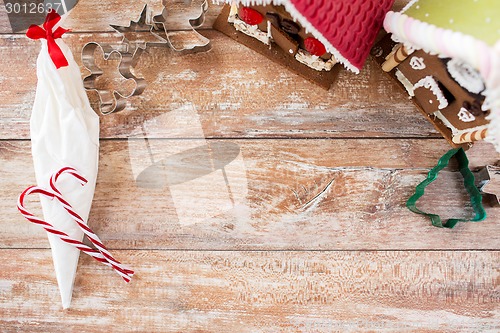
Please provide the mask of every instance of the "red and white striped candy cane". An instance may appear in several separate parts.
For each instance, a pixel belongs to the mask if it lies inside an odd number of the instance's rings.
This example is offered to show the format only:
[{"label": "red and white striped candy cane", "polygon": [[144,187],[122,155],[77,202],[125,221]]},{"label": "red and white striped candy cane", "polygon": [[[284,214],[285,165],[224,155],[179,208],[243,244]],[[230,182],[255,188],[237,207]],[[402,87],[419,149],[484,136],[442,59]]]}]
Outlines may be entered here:
[{"label": "red and white striped candy cane", "polygon": [[[109,252],[102,244],[102,243],[92,230],[83,223],[81,218],[61,196],[59,191],[54,191],[54,192],[35,186],[30,186],[19,197],[17,206],[21,214],[29,221],[40,225],[48,232],[56,235],[63,241],[74,246],[81,251],[88,254],[98,261],[113,268],[126,282],[129,282],[134,272],[124,266],[113,258]],[[49,223],[36,217],[24,208],[24,203],[26,196],[35,193],[41,194],[53,199],[55,197],[75,220],[82,230],[86,233],[88,238],[92,240],[93,238],[87,234],[89,233],[95,237],[94,241],[97,241],[106,250],[106,254],[102,253],[101,250],[97,250],[90,247],[78,240],[72,238],[65,233],[55,228]],[[87,183],[85,179],[79,175],[76,177],[84,183]],[[67,172],[72,173],[69,168]],[[63,171],[58,174],[61,174],[66,171]],[[52,178],[51,180],[51,187],[52,185]]]},{"label": "red and white striped candy cane", "polygon": [[[65,233],[57,229],[49,223],[36,217],[24,208],[24,202],[27,195],[39,193],[50,198],[56,198],[55,194],[51,192],[35,186],[31,186],[26,189],[19,197],[17,206],[22,215],[28,220],[33,223],[40,225],[48,232],[58,236],[63,241],[75,247],[79,250],[91,256],[98,261],[108,266],[112,266],[100,252],[86,245],[80,241],[72,238]],[[122,271],[119,267],[113,267],[126,282],[130,282],[130,277],[127,273]]]},{"label": "red and white striped candy cane", "polygon": [[56,186],[56,183],[58,179],[62,174],[67,173],[75,177],[84,185],[88,182],[86,179],[78,173],[76,169],[69,167],[65,167],[60,170],[51,177],[50,181],[50,185],[53,191],[57,194],[56,197],[66,210],[73,218],[77,224],[87,237],[96,247],[99,251],[113,267],[119,267],[122,271],[127,273],[131,277],[135,273],[113,257],[109,251],[96,234],[92,230],[91,228],[87,226],[82,218],[75,212],[70,204],[63,198],[61,193]]},{"label": "red and white striped candy cane", "polygon": [[55,187],[55,183],[59,177],[61,175],[64,173],[68,173],[72,175],[76,178],[81,182],[82,186],[86,184],[88,181],[82,176],[77,172],[77,170],[71,167],[63,167],[57,172],[53,174],[50,180],[50,185],[53,190],[57,193],[61,194],[61,192]]}]

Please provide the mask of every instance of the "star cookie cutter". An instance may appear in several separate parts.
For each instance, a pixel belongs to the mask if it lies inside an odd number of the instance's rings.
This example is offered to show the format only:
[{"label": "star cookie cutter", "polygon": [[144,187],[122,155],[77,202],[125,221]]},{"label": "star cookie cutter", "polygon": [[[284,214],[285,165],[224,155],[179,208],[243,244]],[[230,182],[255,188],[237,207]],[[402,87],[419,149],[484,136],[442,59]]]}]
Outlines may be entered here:
[{"label": "star cookie cutter", "polygon": [[156,30],[156,26],[152,22],[152,12],[149,11],[148,6],[145,4],[137,21],[130,21],[129,26],[110,25],[115,31],[123,36],[122,42],[126,47],[126,52],[131,53],[134,58],[139,56],[146,50],[148,46],[162,46],[169,47],[169,41],[152,32]]},{"label": "star cookie cutter", "polygon": [[[424,215],[430,218],[433,226],[443,228],[443,227],[452,229],[458,222],[478,222],[484,220],[486,217],[486,212],[482,204],[482,196],[475,184],[475,176],[469,168],[469,163],[467,157],[463,148],[450,149],[446,154],[442,156],[435,167],[429,171],[427,178],[418,185],[417,186],[415,192],[408,200],[406,204],[407,208],[413,212],[419,214]],[[451,218],[443,224],[440,216],[436,214],[428,213],[422,211],[416,207],[417,201],[424,195],[425,189],[428,185],[437,179],[438,173],[446,167],[452,157],[456,157],[459,164],[459,170],[464,179],[464,186],[470,197],[470,201],[476,215],[471,219],[467,219]]]},{"label": "star cookie cutter", "polygon": [[[210,40],[199,34],[195,29],[203,24],[208,7],[208,1],[204,0],[201,6],[201,12],[193,17],[185,18],[198,41],[187,46],[178,47],[168,30],[171,19],[166,10],[166,1],[163,2],[163,9],[161,15],[153,16],[145,4],[137,21],[130,21],[129,26],[110,25],[113,29],[123,36],[121,43],[117,45],[93,42],[85,44],[82,50],[82,61],[85,68],[91,72],[84,79],[84,87],[88,90],[96,91],[99,96],[99,111],[104,115],[123,110],[126,106],[126,99],[142,94],[147,85],[145,79],[136,77],[131,70],[136,67],[142,53],[150,46],[171,47],[175,52],[192,53],[206,51],[211,47]],[[105,73],[96,63],[95,53],[99,48],[102,52],[104,60],[119,59],[118,71],[122,78],[134,81],[135,87],[130,94],[124,94],[114,89],[99,88],[96,83],[97,79]],[[185,5],[190,6],[192,1],[186,1]]]},{"label": "star cookie cutter", "polygon": [[488,165],[478,171],[477,176],[478,180],[477,182],[477,186],[479,190],[483,195],[484,198],[493,206],[500,206],[500,166],[496,165]]},{"label": "star cookie cutter", "polygon": [[[154,28],[150,31],[160,39],[168,41],[168,44],[174,51],[183,53],[190,53],[203,52],[209,50],[211,46],[209,39],[203,36],[196,31],[205,21],[205,15],[209,8],[208,1],[204,0],[201,4],[201,11],[183,22],[183,26],[175,30],[190,31],[196,42],[190,44],[178,43],[170,32],[170,28],[171,22],[176,22],[177,26],[180,20],[174,18],[176,17],[168,13],[166,6],[168,1],[163,0],[163,8],[161,14],[153,17],[153,22]],[[184,1],[186,6],[193,6],[191,0]]]},{"label": "star cookie cutter", "polygon": [[[135,96],[142,94],[146,86],[146,81],[142,78],[136,77],[130,70],[136,66],[138,59],[137,52],[132,53],[126,52],[121,52],[119,48],[114,48],[110,45],[103,45],[95,42],[91,42],[84,45],[82,52],[82,61],[85,68],[90,71],[90,75],[84,77],[83,81],[85,89],[97,92],[99,99],[99,110],[104,115],[123,110],[126,106],[126,99]],[[99,48],[102,52],[104,60],[119,59],[118,71],[121,77],[125,79],[134,81],[135,86],[130,94],[124,94],[116,90],[103,89],[99,88],[96,84],[97,79],[105,73],[96,63],[95,53]]]}]

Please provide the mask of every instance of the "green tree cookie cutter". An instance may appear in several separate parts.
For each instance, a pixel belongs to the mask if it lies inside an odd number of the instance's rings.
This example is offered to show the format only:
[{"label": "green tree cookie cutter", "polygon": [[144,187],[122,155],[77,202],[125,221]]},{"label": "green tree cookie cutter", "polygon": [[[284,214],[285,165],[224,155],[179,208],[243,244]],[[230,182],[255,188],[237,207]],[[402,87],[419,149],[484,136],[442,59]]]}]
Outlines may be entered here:
[{"label": "green tree cookie cutter", "polygon": [[[440,158],[437,165],[429,171],[427,178],[418,185],[417,186],[415,192],[408,200],[406,205],[412,212],[424,215],[430,218],[433,226],[438,227],[452,228],[459,222],[478,222],[484,220],[486,217],[486,212],[482,204],[482,196],[481,194],[475,185],[475,178],[468,166],[469,162],[464,150],[460,148],[450,150]],[[446,167],[453,156],[455,156],[459,164],[459,170],[464,179],[464,185],[470,197],[470,201],[476,215],[471,219],[465,219],[451,218],[443,224],[440,215],[423,212],[416,207],[416,202],[424,195],[425,189],[432,182],[437,179],[438,173]]]}]

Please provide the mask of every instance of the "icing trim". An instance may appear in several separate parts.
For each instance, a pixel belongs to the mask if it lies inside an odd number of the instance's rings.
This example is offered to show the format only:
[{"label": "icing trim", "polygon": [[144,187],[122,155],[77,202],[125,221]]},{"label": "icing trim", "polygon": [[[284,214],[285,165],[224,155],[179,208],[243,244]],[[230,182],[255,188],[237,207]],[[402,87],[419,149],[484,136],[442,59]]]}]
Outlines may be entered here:
[{"label": "icing trim", "polygon": [[448,101],[439,87],[437,81],[431,76],[426,76],[418,81],[413,87],[414,91],[415,90],[421,87],[429,89],[435,96],[439,103],[438,109],[440,110],[447,107],[448,105]]},{"label": "icing trim", "polygon": [[465,129],[463,130],[459,130],[454,126],[451,123],[441,112],[442,111],[437,111],[432,114],[444,123],[443,124],[451,130],[453,136],[459,136],[465,133],[471,132],[474,131],[479,131],[488,128],[488,125],[482,125]]},{"label": "icing trim", "polygon": [[[271,32],[271,22],[268,21],[268,31],[267,33],[259,29],[257,25],[250,25],[238,18],[237,14],[232,20],[233,25],[236,30],[241,32],[258,40],[266,45],[270,45],[270,42],[274,40]],[[324,60],[317,56],[312,55],[305,50],[299,49],[295,57],[297,61],[309,67],[318,71],[330,71],[337,62],[333,56],[329,60]]]},{"label": "icing trim", "polygon": [[295,59],[301,63],[305,64],[305,65],[318,71],[330,71],[336,63],[335,58],[332,56],[329,60],[324,60],[317,56],[311,54],[305,50],[299,49],[296,55],[295,54]]},{"label": "icing trim", "polygon": [[461,62],[456,59],[451,59],[446,65],[448,72],[453,79],[463,87],[463,88],[472,93],[479,94],[485,89],[484,83],[479,73],[473,68],[469,64]]},{"label": "icing trim", "polygon": [[390,11],[385,15],[384,26],[385,30],[393,34],[393,40],[404,43],[406,46],[421,49],[428,53],[457,59],[470,65],[479,71],[486,85],[486,89],[482,93],[486,98],[483,104],[483,109],[490,109],[490,114],[486,119],[490,121],[486,141],[493,143],[497,151],[500,152],[500,40],[492,47],[483,41],[469,35],[442,28],[412,18],[404,14]]},{"label": "icing trim", "polygon": [[410,97],[414,97],[415,96],[414,91],[414,87],[413,85],[399,69],[396,69],[395,74],[396,78],[399,80],[406,90],[408,94]]},{"label": "icing trim", "polygon": [[474,68],[480,71],[483,78],[487,80],[492,69],[493,57],[493,52],[488,44],[469,35],[447,29],[443,29],[433,25],[412,18],[404,14],[390,11],[386,15],[384,22],[384,26],[385,30],[393,34],[393,39],[402,42],[407,46],[417,49],[422,49],[428,53],[457,59],[469,64]]},{"label": "icing trim", "polygon": [[298,21],[305,30],[310,33],[324,45],[327,51],[333,55],[337,62],[341,63],[348,69],[357,74],[360,72],[360,69],[350,63],[328,40],[302,15],[290,1],[286,0],[214,0],[218,4],[222,3],[231,4],[240,4],[244,6],[259,5],[267,5],[271,4],[279,6],[280,5],[284,6],[288,13],[292,16],[295,21]]},{"label": "icing trim", "polygon": [[236,17],[233,22],[234,26],[235,29],[262,42],[262,43],[266,45],[270,45],[270,34],[263,31],[259,29],[257,25],[250,25],[243,21],[237,17]]}]

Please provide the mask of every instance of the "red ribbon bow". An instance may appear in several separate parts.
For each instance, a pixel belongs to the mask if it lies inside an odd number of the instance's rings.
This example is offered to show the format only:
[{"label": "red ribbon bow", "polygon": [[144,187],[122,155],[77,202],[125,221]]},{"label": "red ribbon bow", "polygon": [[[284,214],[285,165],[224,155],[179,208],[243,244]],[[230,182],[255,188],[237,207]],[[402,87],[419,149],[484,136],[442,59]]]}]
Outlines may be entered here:
[{"label": "red ribbon bow", "polygon": [[52,9],[47,15],[44,23],[43,28],[39,26],[35,25],[31,25],[26,32],[26,36],[31,39],[37,40],[42,38],[47,40],[48,52],[53,62],[57,69],[63,67],[68,66],[68,62],[64,55],[62,51],[55,41],[55,39],[61,38],[63,34],[69,31],[69,30],[59,27],[54,31],[53,30],[54,26],[59,22],[61,18],[59,14]]}]

